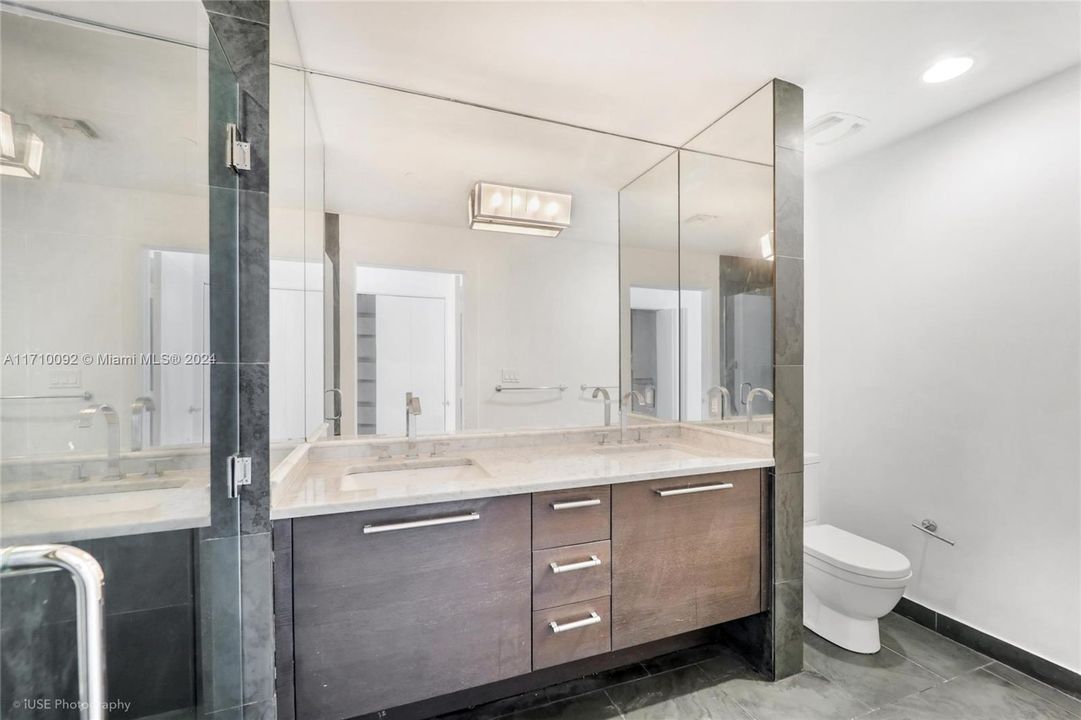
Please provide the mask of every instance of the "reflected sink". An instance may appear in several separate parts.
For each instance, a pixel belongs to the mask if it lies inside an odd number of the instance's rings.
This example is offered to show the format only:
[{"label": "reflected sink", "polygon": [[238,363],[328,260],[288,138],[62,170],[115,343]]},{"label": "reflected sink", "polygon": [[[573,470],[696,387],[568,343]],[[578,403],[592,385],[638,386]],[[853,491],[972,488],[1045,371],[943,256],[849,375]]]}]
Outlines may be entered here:
[{"label": "reflected sink", "polygon": [[630,443],[626,444],[595,448],[593,452],[602,455],[612,455],[616,459],[652,461],[660,462],[693,459],[712,456],[708,453],[702,452],[687,447],[660,443]]},{"label": "reflected sink", "polygon": [[135,476],[126,478],[106,479],[102,478],[70,483],[34,486],[23,485],[17,488],[6,488],[0,496],[0,501],[7,502],[60,498],[79,497],[150,490],[174,489],[184,486],[190,481],[190,477],[173,475],[150,478]]},{"label": "reflected sink", "polygon": [[432,458],[426,459],[391,461],[379,461],[375,463],[348,468],[341,482],[341,490],[346,491],[368,490],[378,486],[406,484],[410,485],[436,483],[453,483],[481,479],[489,477],[488,473],[470,458]]}]

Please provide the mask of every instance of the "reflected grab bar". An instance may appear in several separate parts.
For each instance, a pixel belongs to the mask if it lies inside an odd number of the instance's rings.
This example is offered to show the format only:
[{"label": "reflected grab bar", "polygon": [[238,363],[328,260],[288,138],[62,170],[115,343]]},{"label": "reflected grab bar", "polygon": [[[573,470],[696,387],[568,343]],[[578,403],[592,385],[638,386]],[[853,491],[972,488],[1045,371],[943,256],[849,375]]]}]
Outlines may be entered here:
[{"label": "reflected grab bar", "polygon": [[46,569],[65,569],[70,575],[75,585],[77,598],[77,624],[78,642],[77,646],[80,713],[81,720],[106,720],[106,686],[104,618],[104,577],[101,567],[92,555],[73,546],[54,544],[12,546],[0,549],[0,573],[9,574]]},{"label": "reflected grab bar", "polygon": [[557,391],[562,392],[568,389],[566,385],[561,384],[556,386],[511,386],[495,385],[495,392],[514,391]]}]

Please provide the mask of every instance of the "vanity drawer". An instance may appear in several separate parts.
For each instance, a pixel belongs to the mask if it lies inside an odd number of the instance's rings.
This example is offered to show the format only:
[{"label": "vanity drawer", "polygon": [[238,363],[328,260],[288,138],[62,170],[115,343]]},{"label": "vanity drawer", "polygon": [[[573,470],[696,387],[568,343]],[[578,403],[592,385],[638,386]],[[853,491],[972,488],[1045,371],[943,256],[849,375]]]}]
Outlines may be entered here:
[{"label": "vanity drawer", "polygon": [[610,540],[533,551],[533,610],[540,610],[610,595],[611,579],[611,553]]},{"label": "vanity drawer", "polygon": [[535,670],[607,652],[611,650],[610,596],[533,612],[533,669]]},{"label": "vanity drawer", "polygon": [[610,485],[539,493],[533,494],[533,549],[537,550],[610,539]]}]

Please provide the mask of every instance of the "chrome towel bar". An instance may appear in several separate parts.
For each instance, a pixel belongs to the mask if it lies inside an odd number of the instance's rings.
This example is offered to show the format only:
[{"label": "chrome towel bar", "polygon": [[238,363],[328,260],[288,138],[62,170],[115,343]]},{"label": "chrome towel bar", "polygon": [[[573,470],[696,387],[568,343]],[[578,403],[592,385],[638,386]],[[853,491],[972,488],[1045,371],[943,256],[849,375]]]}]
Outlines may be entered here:
[{"label": "chrome towel bar", "polygon": [[729,489],[734,487],[732,483],[722,483],[679,488],[661,490],[654,490],[659,496],[664,497]]},{"label": "chrome towel bar", "polygon": [[373,525],[364,525],[363,534],[370,534],[395,531],[452,524],[480,520],[480,515],[476,512],[466,514],[417,520]]},{"label": "chrome towel bar", "polygon": [[567,386],[562,384],[555,386],[511,386],[495,385],[495,392],[514,391],[555,391],[562,392],[567,390]]},{"label": "chrome towel bar", "polygon": [[100,565],[92,555],[74,546],[51,544],[11,546],[0,549],[0,571],[4,574],[52,568],[68,571],[74,583],[76,592],[77,661],[79,694],[79,713],[81,720],[106,720],[106,687],[104,605],[104,576]]}]

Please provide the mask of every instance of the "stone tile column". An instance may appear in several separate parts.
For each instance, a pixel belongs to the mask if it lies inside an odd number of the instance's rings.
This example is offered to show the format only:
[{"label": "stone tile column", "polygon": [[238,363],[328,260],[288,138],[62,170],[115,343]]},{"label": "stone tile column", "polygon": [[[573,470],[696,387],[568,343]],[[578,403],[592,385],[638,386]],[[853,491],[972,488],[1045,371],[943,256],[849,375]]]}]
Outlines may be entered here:
[{"label": "stone tile column", "polygon": [[[202,680],[201,714],[208,717],[274,718],[274,652],[269,465],[269,237],[268,218],[269,162],[269,0],[203,0],[213,32],[210,38],[210,317],[210,342],[216,361],[211,371],[211,527],[201,530],[198,555],[200,608],[199,652]],[[237,174],[224,166],[224,123],[235,116],[244,139],[251,144],[252,169]],[[241,488],[239,499],[227,498],[227,458],[234,453],[252,457],[252,484]]]},{"label": "stone tile column", "polygon": [[774,154],[774,444],[775,470],[771,479],[770,503],[772,580],[770,591],[768,636],[772,645],[772,670],[776,680],[801,672],[803,664],[802,586],[803,578],[803,359],[803,297],[804,293],[803,236],[804,161],[803,156],[803,89],[782,80],[773,80]]}]

